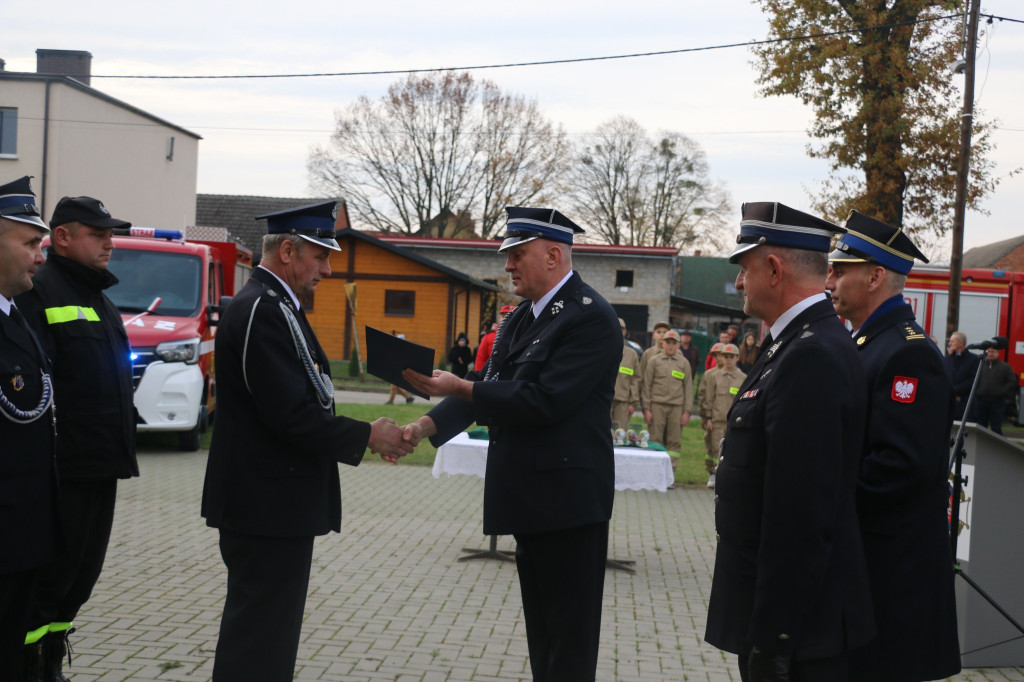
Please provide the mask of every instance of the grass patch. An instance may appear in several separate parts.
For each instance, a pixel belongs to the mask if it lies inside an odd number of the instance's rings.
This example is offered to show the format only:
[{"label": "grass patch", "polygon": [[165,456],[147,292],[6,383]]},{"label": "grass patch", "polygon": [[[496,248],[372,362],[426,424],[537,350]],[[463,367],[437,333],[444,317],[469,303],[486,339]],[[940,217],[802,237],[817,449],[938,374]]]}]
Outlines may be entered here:
[{"label": "grass patch", "polygon": [[[401,425],[415,421],[440,401],[434,398],[430,404],[415,403],[409,404],[383,404],[384,395],[378,404],[337,404],[335,413],[354,419],[370,422],[382,416],[391,418]],[[676,468],[676,482],[683,484],[705,484],[707,479],[704,467],[703,430],[699,427],[698,419],[694,418],[682,432],[682,452]],[[177,433],[146,432],[138,434],[139,447],[175,451],[178,443]],[[413,453],[399,460],[399,465],[432,466],[437,449],[424,439]],[[634,416],[629,427],[639,432],[646,427],[640,417]],[[209,449],[213,426],[203,436],[201,449]],[[364,462],[369,463],[384,463],[378,456],[367,453]],[[385,386],[384,382],[377,382]]]}]

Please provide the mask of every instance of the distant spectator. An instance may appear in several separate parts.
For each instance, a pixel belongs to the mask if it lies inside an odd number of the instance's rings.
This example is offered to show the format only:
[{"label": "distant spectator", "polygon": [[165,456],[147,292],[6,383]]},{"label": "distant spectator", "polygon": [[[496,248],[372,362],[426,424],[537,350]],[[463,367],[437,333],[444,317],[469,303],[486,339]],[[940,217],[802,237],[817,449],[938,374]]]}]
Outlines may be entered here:
[{"label": "distant spectator", "polygon": [[460,332],[457,338],[456,343],[449,351],[447,357],[450,364],[452,373],[460,378],[464,378],[473,362],[473,354],[469,346],[468,337],[464,332]]},{"label": "distant spectator", "polygon": [[[718,337],[718,343],[725,344],[732,344],[731,335],[728,331],[722,331]],[[710,369],[716,366],[716,360],[714,354],[709,353],[706,359],[705,366],[705,372]]]},{"label": "distant spectator", "polygon": [[752,332],[749,332],[744,335],[743,340],[739,347],[739,356],[737,366],[744,374],[749,372],[757,358],[759,347],[757,343],[756,335]]},{"label": "distant spectator", "polygon": [[483,371],[491,355],[497,330],[505,316],[517,307],[513,305],[505,305],[500,308],[498,321],[489,332],[484,335],[476,354],[475,361],[474,370],[478,372]]},{"label": "distant spectator", "polygon": [[[965,420],[965,410],[977,369],[979,358],[966,349],[967,339],[961,331],[956,331],[951,334],[948,346],[948,353],[945,358],[947,367],[953,384],[955,397],[954,420]],[[967,421],[971,420],[974,415],[969,415]]]},{"label": "distant spectator", "polygon": [[739,346],[739,341],[741,330],[738,324],[733,323],[728,326],[726,331],[729,333],[730,337],[729,343]]},{"label": "distant spectator", "polygon": [[661,321],[656,323],[652,330],[652,343],[651,347],[644,351],[640,358],[640,369],[641,377],[643,377],[647,364],[653,356],[661,352],[663,339],[665,335],[671,328],[669,323]]},{"label": "distant spectator", "polygon": [[688,330],[683,330],[679,332],[680,338],[680,344],[679,351],[688,361],[692,369],[695,370],[700,367],[699,359],[700,353],[699,349],[692,344],[692,333]]},{"label": "distant spectator", "polygon": [[975,399],[974,414],[979,425],[984,426],[996,433],[1002,435],[1002,424],[1005,417],[1006,402],[1013,397],[1018,384],[1015,372],[1009,364],[999,359],[999,351],[994,348],[988,348],[984,359]]}]

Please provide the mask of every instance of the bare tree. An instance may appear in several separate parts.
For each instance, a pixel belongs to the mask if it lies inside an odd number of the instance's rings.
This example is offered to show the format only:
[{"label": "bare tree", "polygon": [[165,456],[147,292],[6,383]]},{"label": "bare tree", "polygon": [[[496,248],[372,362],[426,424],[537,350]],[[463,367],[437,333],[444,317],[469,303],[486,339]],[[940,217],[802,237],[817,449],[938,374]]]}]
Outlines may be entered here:
[{"label": "bare tree", "polygon": [[516,95],[505,94],[490,81],[475,82],[468,73],[447,72],[412,76],[390,87],[387,94],[376,102],[364,96],[336,115],[336,129],[328,147],[314,147],[307,163],[312,188],[318,193],[344,196],[356,219],[380,230],[413,233],[445,209],[455,213],[464,208],[479,217],[480,236],[489,237],[497,227],[505,205],[543,200],[560,172],[565,155],[565,134],[544,119],[536,103]]},{"label": "bare tree", "polygon": [[593,229],[602,240],[612,244],[687,247],[695,246],[720,247],[725,233],[729,196],[721,184],[711,180],[705,154],[694,141],[680,133],[666,132],[653,141],[636,121],[623,117],[617,117],[601,125],[579,145],[574,155],[574,164],[569,173],[569,190],[575,214]]}]

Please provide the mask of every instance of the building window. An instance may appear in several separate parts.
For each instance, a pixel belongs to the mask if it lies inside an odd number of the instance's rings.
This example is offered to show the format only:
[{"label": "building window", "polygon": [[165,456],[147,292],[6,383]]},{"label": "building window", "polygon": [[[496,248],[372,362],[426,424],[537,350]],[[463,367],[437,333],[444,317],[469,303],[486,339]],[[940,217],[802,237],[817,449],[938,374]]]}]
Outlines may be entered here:
[{"label": "building window", "polygon": [[384,312],[386,316],[396,316],[411,317],[415,315],[415,291],[407,290],[385,290],[385,308]]},{"label": "building window", "polygon": [[17,153],[17,109],[13,108],[0,108],[0,157],[16,158]]},{"label": "building window", "polygon": [[627,288],[634,286],[634,270],[616,270],[615,283],[615,287],[620,288],[626,287]]}]

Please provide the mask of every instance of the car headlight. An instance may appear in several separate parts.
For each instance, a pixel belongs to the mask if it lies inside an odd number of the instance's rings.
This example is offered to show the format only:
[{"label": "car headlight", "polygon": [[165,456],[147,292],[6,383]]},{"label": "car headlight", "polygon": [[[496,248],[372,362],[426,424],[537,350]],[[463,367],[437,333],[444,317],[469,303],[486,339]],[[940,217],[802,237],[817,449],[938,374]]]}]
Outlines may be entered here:
[{"label": "car headlight", "polygon": [[155,351],[157,356],[165,362],[183,362],[187,364],[195,364],[198,360],[200,339],[198,337],[190,339],[177,341],[165,342],[158,344]]}]

